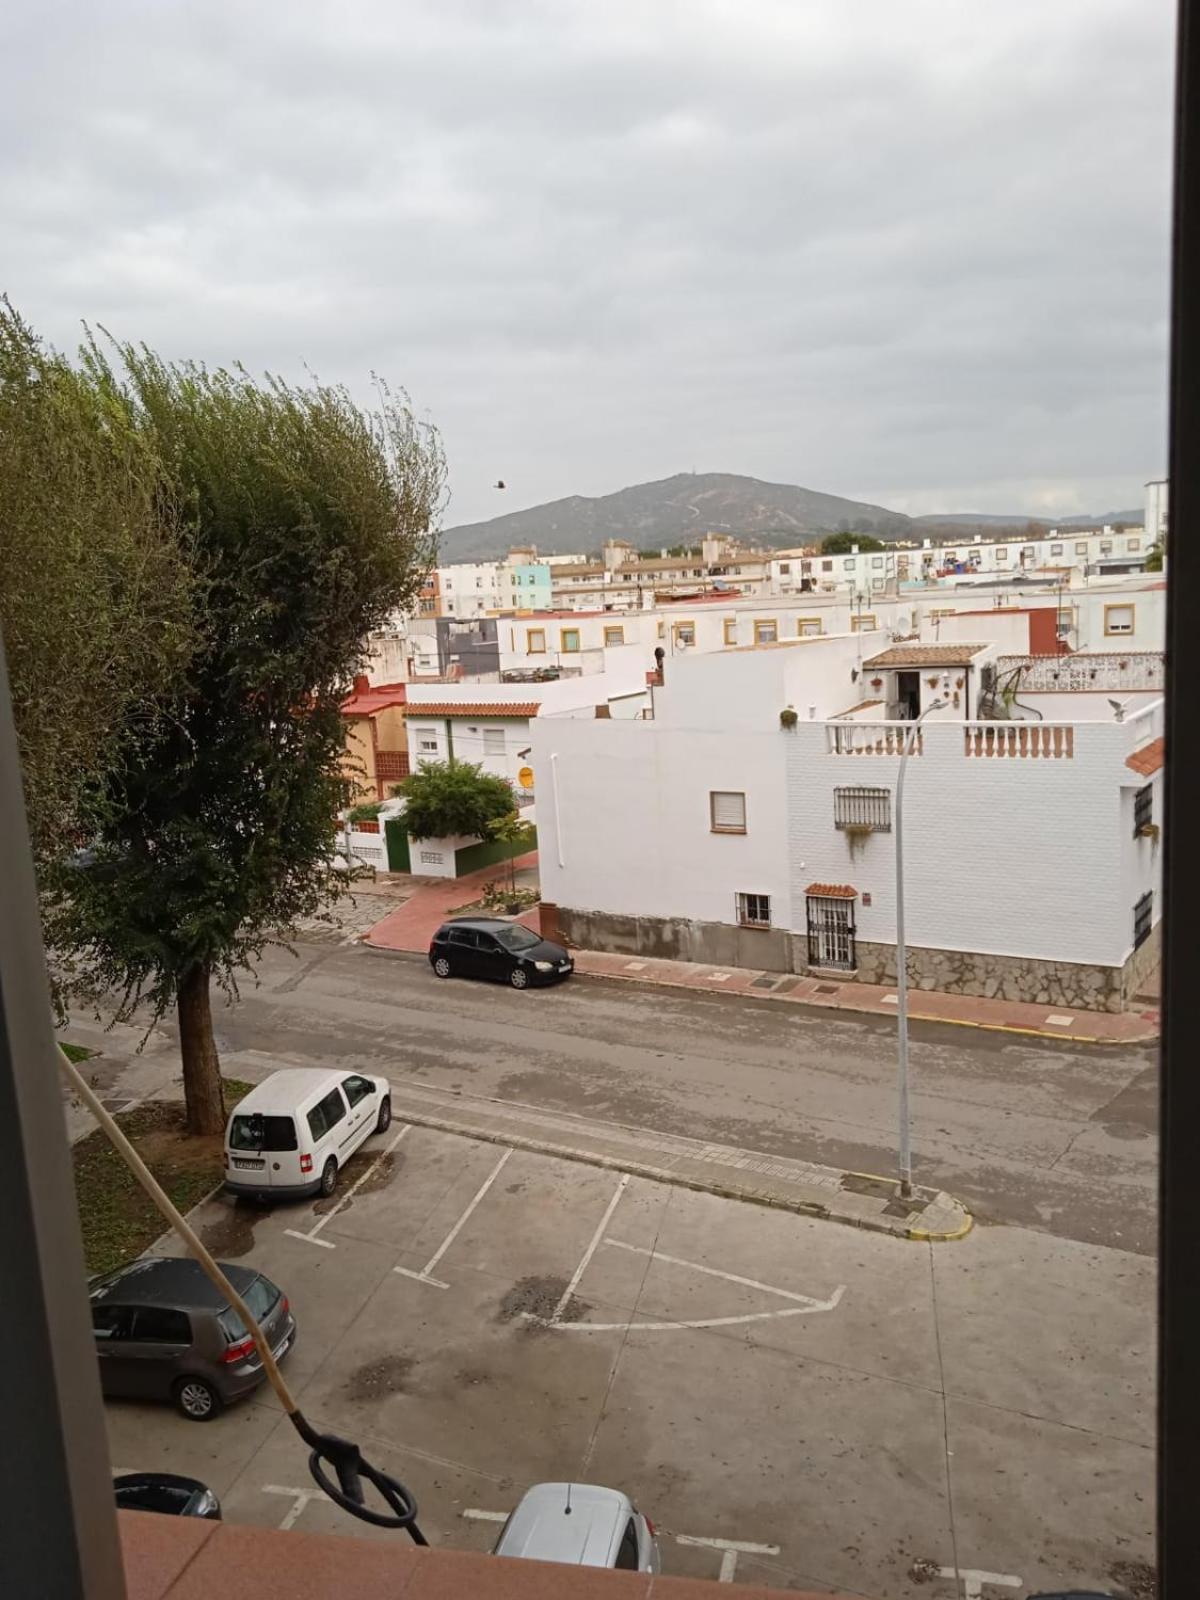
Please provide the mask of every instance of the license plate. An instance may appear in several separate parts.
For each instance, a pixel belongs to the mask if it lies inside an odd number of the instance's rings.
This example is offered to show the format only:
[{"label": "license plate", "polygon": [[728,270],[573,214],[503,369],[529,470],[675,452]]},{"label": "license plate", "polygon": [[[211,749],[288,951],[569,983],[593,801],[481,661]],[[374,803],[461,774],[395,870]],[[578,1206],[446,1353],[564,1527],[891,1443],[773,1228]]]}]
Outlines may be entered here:
[{"label": "license plate", "polygon": [[563,971],[568,971],[572,970],[573,964],[569,959],[568,961],[560,962],[558,970]]},{"label": "license plate", "polygon": [[246,1169],[261,1170],[266,1165],[263,1160],[246,1159],[234,1157],[233,1166],[238,1169]]}]

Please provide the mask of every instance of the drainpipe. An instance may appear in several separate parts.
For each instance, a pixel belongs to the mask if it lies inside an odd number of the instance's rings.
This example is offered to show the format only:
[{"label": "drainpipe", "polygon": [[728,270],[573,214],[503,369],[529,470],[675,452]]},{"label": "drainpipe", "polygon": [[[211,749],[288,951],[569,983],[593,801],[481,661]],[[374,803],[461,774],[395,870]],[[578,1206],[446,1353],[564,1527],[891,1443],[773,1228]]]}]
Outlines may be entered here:
[{"label": "drainpipe", "polygon": [[445,720],[448,760],[448,765],[454,765],[454,751],[451,719],[448,716]]},{"label": "drainpipe", "polygon": [[551,775],[551,787],[554,801],[557,861],[560,868],[565,867],[565,863],[563,847],[563,832],[561,818],[560,799],[557,767],[558,759],[558,753],[553,753],[549,756]]}]

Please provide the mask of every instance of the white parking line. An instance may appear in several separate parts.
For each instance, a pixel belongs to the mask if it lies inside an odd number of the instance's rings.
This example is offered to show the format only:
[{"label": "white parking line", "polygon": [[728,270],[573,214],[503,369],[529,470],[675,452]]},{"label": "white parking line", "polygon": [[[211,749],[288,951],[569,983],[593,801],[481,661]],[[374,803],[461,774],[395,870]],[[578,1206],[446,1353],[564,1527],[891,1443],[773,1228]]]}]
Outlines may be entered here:
[{"label": "white parking line", "polygon": [[420,1282],[443,1289],[449,1288],[448,1284],[431,1276],[432,1272],[484,1197],[513,1153],[512,1149],[506,1149],[500,1159],[442,1243],[423,1269],[418,1272],[399,1266],[392,1269],[397,1273]]},{"label": "white parking line", "polygon": [[674,1257],[652,1248],[641,1247],[620,1241],[605,1238],[604,1245],[651,1257],[657,1261],[677,1266],[769,1293],[814,1307],[824,1306],[827,1302],[742,1276]]},{"label": "white parking line", "polygon": [[961,1580],[963,1586],[962,1595],[964,1600],[982,1600],[982,1589],[984,1585],[1011,1588],[1022,1588],[1023,1581],[1019,1576],[1003,1575],[977,1569],[966,1569],[942,1566],[938,1570],[940,1577]]},{"label": "white parking line", "polygon": [[706,1537],[678,1534],[673,1536],[677,1544],[693,1547],[711,1548],[722,1552],[721,1564],[717,1582],[732,1584],[736,1572],[738,1557],[741,1553],[775,1556],[779,1555],[779,1547],[771,1545]]},{"label": "white parking line", "polygon": [[501,1523],[507,1522],[510,1513],[501,1511],[494,1511],[475,1508],[466,1508],[461,1511],[460,1515],[465,1519]]},{"label": "white parking line", "polygon": [[283,1231],[292,1237],[330,1249],[337,1248],[332,1242],[322,1240],[318,1236],[321,1232],[351,1200],[359,1189],[374,1173],[386,1157],[391,1155],[401,1140],[410,1130],[411,1124],[406,1124],[401,1127],[385,1150],[371,1163],[334,1207],[317,1221],[308,1233],[288,1228]]},{"label": "white parking line", "polygon": [[263,1492],[291,1497],[294,1503],[285,1514],[279,1526],[281,1532],[292,1528],[311,1500],[328,1500],[328,1496],[318,1488],[300,1488],[268,1484],[262,1486]]},{"label": "white parking line", "polygon": [[630,1174],[623,1174],[616,1189],[582,1257],[551,1315],[550,1322],[556,1323],[573,1295],[600,1242],[621,1197],[630,1182]]}]

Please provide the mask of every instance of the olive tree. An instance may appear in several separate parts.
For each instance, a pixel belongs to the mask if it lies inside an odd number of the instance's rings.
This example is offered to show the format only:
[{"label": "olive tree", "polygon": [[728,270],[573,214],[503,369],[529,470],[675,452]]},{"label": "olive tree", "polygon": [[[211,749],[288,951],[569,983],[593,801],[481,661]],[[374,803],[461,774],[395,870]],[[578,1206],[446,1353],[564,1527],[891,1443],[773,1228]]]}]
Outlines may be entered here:
[{"label": "olive tree", "polygon": [[57,933],[82,957],[95,983],[120,995],[120,1017],[147,1001],[156,1015],[177,1009],[189,1129],[215,1133],[224,1123],[224,1104],[210,1009],[212,980],[234,993],[239,973],[339,888],[334,862],[336,815],[351,799],[340,710],[369,633],[414,597],[432,563],[445,467],[437,435],[415,420],[405,399],[380,386],[376,407],[363,410],[343,388],[252,379],[246,372],[167,362],[143,347],[116,346],[106,378],[155,440],[180,510],[200,636],[136,762],[114,773],[106,787],[104,815],[86,870],[76,872]]}]

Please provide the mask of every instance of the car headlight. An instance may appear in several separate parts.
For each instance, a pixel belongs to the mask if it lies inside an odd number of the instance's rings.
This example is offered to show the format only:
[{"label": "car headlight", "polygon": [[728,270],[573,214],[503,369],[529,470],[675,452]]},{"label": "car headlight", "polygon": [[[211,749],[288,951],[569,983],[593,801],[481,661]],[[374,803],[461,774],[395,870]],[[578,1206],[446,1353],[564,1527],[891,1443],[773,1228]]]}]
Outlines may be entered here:
[{"label": "car headlight", "polygon": [[539,961],[533,962],[534,968],[540,972],[550,972],[554,970],[554,963],[547,961]]},{"label": "car headlight", "polygon": [[220,1516],[219,1503],[211,1490],[206,1488],[195,1500],[193,1514],[198,1517],[209,1518],[215,1518]]}]

